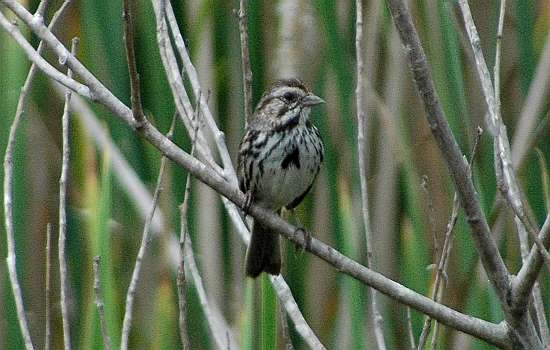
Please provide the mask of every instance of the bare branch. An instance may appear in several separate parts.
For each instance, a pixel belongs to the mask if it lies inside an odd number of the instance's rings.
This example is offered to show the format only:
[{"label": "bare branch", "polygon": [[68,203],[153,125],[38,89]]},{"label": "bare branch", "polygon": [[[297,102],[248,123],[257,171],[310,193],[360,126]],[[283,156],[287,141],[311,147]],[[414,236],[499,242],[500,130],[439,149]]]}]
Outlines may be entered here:
[{"label": "bare branch", "polygon": [[320,341],[310,327],[300,311],[296,302],[288,285],[282,276],[280,274],[276,276],[270,275],[268,276],[280,301],[295,326],[296,330],[311,349],[326,349]]},{"label": "bare branch", "polygon": [[93,260],[94,286],[95,302],[99,317],[104,348],[107,350],[111,350],[112,346],[111,339],[109,335],[108,330],[104,309],[103,293],[101,285],[100,262],[100,256],[95,256]]},{"label": "bare branch", "polygon": [[65,75],[54,69],[40,57],[36,55],[34,50],[21,34],[16,27],[8,22],[4,24],[5,17],[0,14],[0,26],[4,27],[25,51],[30,60],[36,64],[45,73],[53,79],[70,88],[77,93],[94,101],[101,101],[104,106],[115,115],[119,117],[127,123],[131,128],[135,129],[135,122],[132,116],[131,110],[118,99],[79,61],[75,57],[71,56],[69,51],[44,24],[39,18],[35,20],[34,16],[27,11],[20,3],[14,0],[0,0],[0,2],[12,11],[41,39],[48,43],[49,48],[58,56],[59,60],[72,69],[74,73],[84,80],[87,86],[72,81],[68,81]]},{"label": "bare branch", "polygon": [[187,74],[191,84],[195,98],[199,98],[201,108],[203,117],[211,132],[214,137],[215,143],[223,165],[225,178],[236,186],[237,184],[237,178],[229,152],[225,142],[225,135],[218,127],[212,114],[208,106],[204,93],[201,98],[201,89],[196,70],[191,61],[189,54],[177,25],[177,22],[170,2],[166,2],[166,13],[171,31],[174,37],[175,44],[178,52],[183,62],[184,69]]},{"label": "bare branch", "polygon": [[396,26],[405,49],[418,91],[423,101],[429,125],[448,166],[451,176],[459,194],[460,201],[464,209],[470,225],[475,244],[483,265],[497,293],[502,304],[506,303],[510,281],[509,274],[491,233],[471,179],[468,175],[468,165],[462,154],[446,120],[429,70],[426,57],[410,15],[404,1],[398,0],[388,0],[389,7]]},{"label": "bare branch", "polygon": [[130,79],[131,95],[131,107],[136,124],[138,128],[146,117],[143,110],[141,99],[139,74],[138,74],[135,54],[134,39],[134,0],[123,0],[123,11],[122,16],[123,20],[125,49]]},{"label": "bare branch", "polygon": [[[171,43],[165,16],[160,15],[159,3],[153,3],[157,20],[157,41],[161,58],[172,93],[178,114],[186,128],[189,135],[192,135],[195,127],[191,118],[194,114],[194,110],[182,80],[177,60],[173,49]],[[215,161],[210,151],[204,135],[201,131],[201,127],[199,124],[199,131],[196,144],[196,151],[200,158],[207,162],[220,176],[224,176],[225,172]]]},{"label": "bare branch", "polygon": [[[537,247],[533,247],[526,261],[513,281],[513,291],[512,304],[514,309],[523,310],[527,308],[532,288],[538,277],[543,261],[540,251]],[[550,244],[550,213],[549,213],[539,233],[539,237],[545,246]]]},{"label": "bare branch", "polygon": [[45,350],[50,350],[51,346],[51,318],[50,314],[51,302],[51,233],[52,229],[51,227],[51,223],[48,223],[46,233],[46,272],[45,295],[45,339],[44,346]]},{"label": "bare branch", "polygon": [[281,336],[283,340],[284,348],[286,350],[294,350],[294,345],[293,347],[292,341],[290,337],[290,333],[288,325],[287,317],[285,311],[283,307],[279,302],[278,304],[278,308],[277,306],[280,323],[281,331]]},{"label": "bare branch", "polygon": [[[9,22],[0,11],[0,24],[6,31],[10,32],[12,36],[26,52],[35,52],[35,58],[38,63],[33,62],[30,68],[20,94],[14,119],[10,128],[4,160],[4,214],[6,231],[7,249],[7,262],[9,275],[17,311],[19,324],[22,332],[25,345],[27,349],[33,349],[33,345],[31,340],[25,313],[22,295],[19,283],[17,279],[16,260],[13,215],[13,156],[15,145],[17,132],[25,111],[28,95],[33,83],[39,63],[44,68],[48,66],[62,77],[67,77],[54,69],[44,60],[40,56],[45,46],[41,40],[36,52],[22,35],[17,27]],[[58,11],[55,14],[48,28],[53,29],[64,12],[69,2],[65,1]],[[49,1],[42,1],[39,5],[35,16],[43,19]],[[46,343],[49,345],[48,336],[46,331]],[[49,299],[47,296],[47,304]]]},{"label": "bare branch", "polygon": [[[88,98],[92,98],[90,90],[88,87],[68,77],[56,69],[37,53],[31,45],[27,41],[20,31],[18,26],[10,22],[4,15],[0,13],[0,26],[4,28],[20,46],[31,61],[42,71],[53,79],[66,86],[81,95]],[[31,14],[28,15],[34,18]]]},{"label": "bare branch", "polygon": [[248,41],[248,35],[247,16],[246,12],[247,2],[246,0],[240,0],[240,7],[238,13],[239,30],[240,34],[241,52],[243,83],[244,100],[245,122],[245,128],[252,115],[252,72],[250,62],[250,58]]},{"label": "bare branch", "polygon": [[[437,302],[441,302],[443,290],[442,283],[448,283],[447,268],[452,247],[453,233],[458,217],[460,205],[457,192],[454,193],[453,204],[450,217],[446,227],[443,246],[438,264],[436,266],[436,274],[431,298]],[[432,321],[430,317],[426,317],[419,341],[418,350],[423,349],[430,331]],[[479,143],[483,130],[478,126],[475,140],[473,145],[469,162],[469,176],[471,176],[472,168]],[[437,336],[436,328],[437,323],[436,321],[434,328],[434,334],[432,338],[432,343],[434,342]]]},{"label": "bare branch", "polygon": [[[543,345],[546,346],[550,346],[550,334],[545,314],[544,305],[540,288],[538,281],[535,281],[532,288],[533,305],[539,326],[539,331]],[[529,243],[527,233],[523,224],[517,216],[514,219],[517,227],[522,261],[525,265],[529,254]]]},{"label": "bare branch", "polygon": [[[187,324],[186,317],[187,309],[186,288],[185,265],[185,261],[184,256],[185,246],[188,234],[188,226],[187,215],[189,204],[189,199],[191,191],[191,177],[188,173],[186,180],[183,202],[180,207],[180,223],[181,227],[180,232],[179,249],[180,258],[177,275],[177,280],[179,315],[179,322],[180,336],[184,350],[190,349],[189,339],[187,332]],[[198,130],[198,126],[200,122],[199,117],[199,106],[198,103],[196,108],[197,114],[195,118],[195,133],[193,136],[193,140],[191,152],[192,157],[194,153],[196,144],[196,135]]]},{"label": "bare branch", "polygon": [[[357,76],[356,95],[356,102],[358,126],[357,137],[357,144],[359,168],[361,194],[362,214],[366,245],[367,257],[367,264],[370,269],[376,270],[375,259],[373,252],[374,239],[371,227],[369,215],[369,202],[365,159],[366,155],[365,148],[365,139],[366,117],[363,100],[365,87],[364,78],[363,42],[363,13],[361,0],[356,0],[356,39],[355,37],[357,67],[356,72]],[[374,327],[374,332],[378,350],[386,349],[383,328],[383,319],[379,311],[377,304],[377,293],[373,288],[369,288],[371,308],[372,315],[371,316]]]},{"label": "bare branch", "polygon": [[406,308],[406,314],[407,330],[409,341],[410,349],[412,350],[416,350],[416,347],[414,334],[412,326],[411,308],[408,305]]},{"label": "bare branch", "polygon": [[[159,197],[162,190],[162,184],[166,161],[166,157],[162,156],[161,162],[155,190],[150,211],[146,218],[143,231],[141,243],[136,260],[130,284],[127,291],[125,309],[121,339],[121,349],[124,350],[128,349],[128,342],[132,320],[134,299],[137,287],[139,281],[142,263],[150,241],[151,225],[158,202]],[[143,119],[141,122],[145,123],[146,119]]]},{"label": "bare branch", "polygon": [[[59,225],[58,252],[60,275],[60,288],[64,346],[66,350],[71,350],[70,326],[68,304],[68,272],[65,251],[67,227],[67,186],[70,161],[70,108],[71,92],[68,88],[65,94],[65,101],[64,110],[62,118],[62,137],[63,141],[62,150],[62,167],[59,182]],[[78,38],[73,38],[71,48],[71,55],[75,56],[78,44]],[[72,70],[68,69],[67,74],[68,78],[72,78]]]}]

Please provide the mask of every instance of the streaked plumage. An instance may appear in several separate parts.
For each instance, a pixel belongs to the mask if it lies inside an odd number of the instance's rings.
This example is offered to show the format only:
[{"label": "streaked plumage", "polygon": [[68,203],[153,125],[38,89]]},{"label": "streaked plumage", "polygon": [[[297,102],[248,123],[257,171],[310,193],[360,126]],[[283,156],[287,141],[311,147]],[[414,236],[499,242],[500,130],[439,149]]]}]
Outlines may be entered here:
[{"label": "streaked plumage", "polygon": [[[324,146],[319,132],[309,119],[311,107],[325,101],[309,92],[302,82],[297,79],[278,80],[262,97],[249,123],[239,148],[238,169],[240,188],[243,192],[250,192],[255,203],[272,210],[279,212],[281,208],[293,209],[301,202],[310,189],[319,171],[324,155]],[[281,265],[279,238],[277,234],[270,232],[258,223],[254,223],[251,241],[247,252],[246,265],[247,276],[256,277],[263,271],[273,274],[279,274]]]}]

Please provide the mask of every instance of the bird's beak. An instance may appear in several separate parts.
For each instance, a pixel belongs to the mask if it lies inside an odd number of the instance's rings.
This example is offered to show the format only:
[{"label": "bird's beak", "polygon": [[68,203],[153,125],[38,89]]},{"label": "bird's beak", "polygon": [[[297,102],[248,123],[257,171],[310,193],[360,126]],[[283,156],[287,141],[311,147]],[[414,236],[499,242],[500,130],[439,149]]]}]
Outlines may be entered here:
[{"label": "bird's beak", "polygon": [[302,104],[305,106],[313,106],[321,104],[326,103],[323,99],[313,94],[309,94],[302,98]]}]

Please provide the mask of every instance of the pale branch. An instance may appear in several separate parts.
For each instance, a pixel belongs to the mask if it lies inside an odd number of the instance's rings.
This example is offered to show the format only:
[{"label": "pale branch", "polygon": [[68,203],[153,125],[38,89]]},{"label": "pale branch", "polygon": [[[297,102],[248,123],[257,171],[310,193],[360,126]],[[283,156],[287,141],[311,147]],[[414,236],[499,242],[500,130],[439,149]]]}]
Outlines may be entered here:
[{"label": "pale branch", "polygon": [[[66,89],[65,95],[64,108],[62,119],[62,166],[59,181],[59,225],[58,248],[58,253],[60,280],[60,299],[63,330],[64,350],[70,350],[71,346],[68,293],[69,295],[69,280],[66,256],[65,252],[67,229],[67,187],[70,165],[70,120],[71,114],[70,103],[72,93],[70,89]],[[71,55],[75,57],[78,44],[78,38],[73,38],[71,46]],[[72,72],[70,68],[67,71],[67,77],[72,79]]]},{"label": "pale branch", "polygon": [[48,222],[46,232],[46,257],[45,296],[45,333],[44,350],[51,350],[51,317],[50,313],[51,305],[51,236],[52,230],[51,223]]},{"label": "pale branch", "polygon": [[[159,4],[155,3],[154,5],[157,23],[156,25],[157,29],[156,33],[160,56],[163,64],[168,82],[171,90],[178,114],[187,130],[188,134],[192,135],[194,129],[194,125],[192,118],[194,111],[191,102],[184,85],[176,57],[172,47],[165,17],[160,15],[160,11]],[[199,131],[196,143],[197,152],[198,156],[209,164],[220,176],[224,176],[224,170],[215,161],[210,151],[204,134]],[[199,130],[203,129],[199,124]]]},{"label": "pale branch", "polygon": [[[532,290],[533,306],[538,323],[541,340],[544,346],[550,346],[550,334],[545,314],[544,305],[540,288],[538,281],[534,282]],[[529,245],[528,236],[525,227],[517,216],[513,218],[517,228],[520,245],[520,250],[522,261],[522,263],[525,263],[529,254]]]},{"label": "pale branch", "polygon": [[[214,137],[218,151],[221,157],[224,168],[225,179],[237,187],[237,179],[229,153],[225,143],[225,138],[223,133],[218,128],[207,104],[207,100],[202,95],[197,73],[190,59],[189,53],[186,47],[176,21],[170,2],[166,2],[166,13],[171,30],[174,37],[176,48],[183,62],[184,67],[193,89],[194,93],[200,104],[202,116]],[[314,348],[316,348],[322,345],[305,320],[298,307],[286,282],[282,279],[277,283],[271,281],[278,296],[294,324],[296,328],[307,344]],[[221,196],[222,201],[232,221],[245,244],[248,244],[250,235],[236,206],[226,198]]]},{"label": "pale branch", "polygon": [[247,4],[247,0],[240,0],[240,5],[238,13],[238,18],[240,38],[243,82],[244,101],[245,127],[252,115],[252,72],[250,63],[250,59],[248,39],[248,27],[246,10]]},{"label": "pale branch", "polygon": [[[162,184],[166,163],[166,157],[162,156],[161,162],[155,190],[153,197],[150,211],[146,218],[143,230],[141,243],[140,246],[134,267],[130,283],[127,291],[121,339],[121,350],[126,350],[128,347],[129,336],[132,322],[134,301],[137,288],[139,282],[142,264],[149,245],[151,234],[151,225],[158,202],[159,197],[162,190]],[[146,119],[142,119],[139,123],[145,123]]]},{"label": "pale branch", "polygon": [[[363,42],[363,8],[362,0],[356,0],[356,35],[355,39],[356,59],[356,97],[357,119],[357,148],[361,197],[361,203],[363,226],[365,237],[367,257],[367,264],[370,269],[376,270],[374,251],[373,246],[375,241],[372,232],[369,214],[369,200],[367,182],[366,166],[365,135],[367,122],[366,121],[366,112],[364,108],[364,92],[365,88],[364,75]],[[371,309],[371,315],[377,347],[380,350],[386,349],[383,328],[383,319],[378,307],[377,300],[377,293],[374,288],[369,288]]]},{"label": "pale branch", "polygon": [[218,127],[214,118],[209,108],[204,94],[202,94],[197,72],[191,61],[189,54],[180,31],[170,2],[166,2],[166,13],[169,25],[174,38],[175,46],[183,62],[184,68],[192,87],[195,98],[199,97],[199,101],[202,112],[203,118],[208,126],[214,138],[218,152],[222,161],[224,176],[229,181],[237,186],[237,177],[233,165],[225,140],[225,135]]},{"label": "pale branch", "polygon": [[[14,24],[7,19],[4,15],[0,13],[0,26],[4,28],[20,46],[31,61],[42,71],[51,78],[68,87],[82,96],[92,99],[92,96],[89,88],[73,79],[69,78],[65,75],[56,69],[39,54],[37,52],[26,39],[19,29],[18,25]],[[34,18],[31,14],[28,15]],[[44,28],[46,27],[42,24]]]},{"label": "pale branch", "polygon": [[98,313],[103,343],[106,350],[112,350],[112,343],[108,331],[104,308],[105,308],[101,283],[100,262],[100,256],[95,256],[93,260],[93,271],[94,281],[93,285],[94,287],[95,303]]},{"label": "pale branch", "polygon": [[32,47],[21,34],[17,28],[9,22],[4,26],[5,17],[0,14],[0,24],[17,42],[22,47],[29,58],[33,62],[48,76],[69,88],[77,93],[94,101],[102,101],[102,103],[108,110],[121,119],[133,129],[135,129],[135,122],[130,109],[116,97],[77,59],[70,55],[69,51],[49,29],[44,24],[40,18],[36,18],[30,13],[18,2],[14,0],[0,0],[0,2],[13,12],[42,40],[47,43],[50,49],[57,55],[60,62],[62,62],[72,69],[73,73],[78,76],[85,82],[86,86],[68,79],[65,75],[54,69],[47,62],[37,55]]},{"label": "pale branch", "polygon": [[[511,300],[513,309],[524,310],[528,307],[530,297],[533,286],[536,281],[543,264],[543,259],[540,250],[536,247],[532,247],[528,257],[512,282],[513,291]],[[550,244],[550,213],[549,213],[539,233],[540,239],[546,247]]]},{"label": "pale branch", "polygon": [[287,317],[284,310],[282,305],[279,303],[277,308],[277,312],[279,317],[279,322],[281,331],[280,331],[284,348],[286,350],[295,350],[290,337],[290,333],[288,325]]},{"label": "pale branch", "polygon": [[[510,340],[507,326],[503,324],[498,325],[466,315],[434,302],[427,298],[363,266],[344,256],[332,248],[313,238],[310,245],[306,244],[305,237],[296,233],[297,229],[273,213],[253,204],[250,208],[250,214],[256,219],[275,231],[280,232],[289,239],[303,247],[308,246],[309,250],[328,262],[336,268],[366,284],[372,286],[395,299],[434,317],[447,325],[485,340],[492,344],[503,347],[507,346]],[[205,165],[185,152],[169,140],[147,121],[138,132],[165,155],[190,172],[197,178],[242,208],[246,201],[245,195],[239,191],[233,183],[236,179],[225,180]],[[98,81],[97,84],[88,84],[91,88],[99,90],[93,92],[96,100],[127,122],[130,126],[134,127],[131,111],[118,100],[109,92],[101,91],[104,87]],[[56,45],[61,45],[55,37],[39,24],[32,22],[32,17],[25,14],[26,10],[16,3],[9,0],[0,1],[16,9],[35,34],[47,41],[56,53],[63,53],[65,49]],[[68,58],[67,63],[71,68],[75,67],[85,69],[79,62],[72,58]],[[78,74],[88,83],[96,79],[88,71],[84,75]]]},{"label": "pale branch", "polygon": [[426,56],[420,42],[418,34],[413,24],[411,15],[403,0],[388,0],[387,2],[404,47],[418,92],[423,102],[428,123],[447,164],[451,176],[458,192],[461,204],[466,214],[472,233],[477,251],[490,280],[493,285],[502,304],[506,303],[510,281],[509,273],[491,233],[470,176],[468,176],[468,164],[461,152],[446,119],[429,70]]},{"label": "pale branch", "polygon": [[[187,214],[189,206],[189,200],[191,192],[191,178],[190,174],[187,174],[183,201],[180,207],[180,227],[179,250],[179,264],[177,274],[178,305],[179,313],[179,325],[180,337],[183,349],[187,350],[190,349],[190,345],[187,330],[187,320],[186,316],[187,310],[185,264],[185,246],[188,235],[188,218]],[[196,110],[197,114],[195,118],[195,128],[190,156],[193,156],[196,144],[196,136],[198,129],[200,110],[199,106],[197,105]],[[174,123],[172,125],[171,131],[173,129]],[[174,118],[173,123],[176,122]]]},{"label": "pale branch", "polygon": [[411,308],[408,306],[406,308],[406,313],[407,331],[410,349],[412,350],[416,350],[416,347],[414,334],[412,324]]},{"label": "pale branch", "polygon": [[[41,40],[36,51],[36,57],[40,63],[33,63],[30,68],[20,93],[14,119],[10,128],[4,160],[4,185],[3,190],[4,196],[4,213],[6,233],[7,249],[7,263],[9,276],[17,312],[19,324],[23,337],[26,349],[34,349],[31,338],[25,313],[23,299],[20,286],[17,278],[16,261],[16,254],[14,232],[13,203],[13,155],[15,146],[17,131],[24,115],[28,98],[37,70],[37,65],[41,64],[43,68],[55,70],[50,66],[40,56],[44,48],[44,44]],[[0,25],[6,30],[11,33],[11,35],[20,45],[25,51],[34,50],[21,33],[17,27],[9,22],[0,11]],[[65,11],[69,1],[65,1],[59,9],[54,15],[48,29],[53,30],[57,24],[59,19]],[[39,5],[35,16],[43,20],[45,13],[47,9],[48,1],[42,1]],[[46,330],[46,347],[49,347],[49,325],[47,319]],[[47,294],[46,304],[49,308],[49,295]],[[58,72],[60,76],[65,77],[64,75]],[[49,310],[46,315],[49,316]]]},{"label": "pale branch", "polygon": [[281,275],[275,276],[270,275],[269,278],[280,301],[295,326],[296,330],[302,337],[305,343],[312,349],[317,349],[321,350],[326,349],[315,334],[300,311],[289,286]]}]

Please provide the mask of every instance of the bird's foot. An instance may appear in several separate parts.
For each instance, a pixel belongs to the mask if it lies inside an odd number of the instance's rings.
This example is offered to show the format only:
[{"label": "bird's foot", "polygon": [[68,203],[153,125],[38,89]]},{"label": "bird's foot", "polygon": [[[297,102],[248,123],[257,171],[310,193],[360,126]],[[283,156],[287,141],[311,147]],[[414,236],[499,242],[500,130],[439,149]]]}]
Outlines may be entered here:
[{"label": "bird's foot", "polygon": [[250,190],[245,192],[245,202],[242,209],[246,216],[248,214],[250,207],[252,204],[253,199],[252,190],[251,192]]},{"label": "bird's foot", "polygon": [[301,227],[299,227],[294,231],[294,236],[295,236],[299,233],[303,234],[304,240],[304,244],[303,246],[298,244],[295,245],[296,249],[297,251],[298,249],[301,255],[305,250],[310,250],[311,248],[312,237],[310,232]]}]

